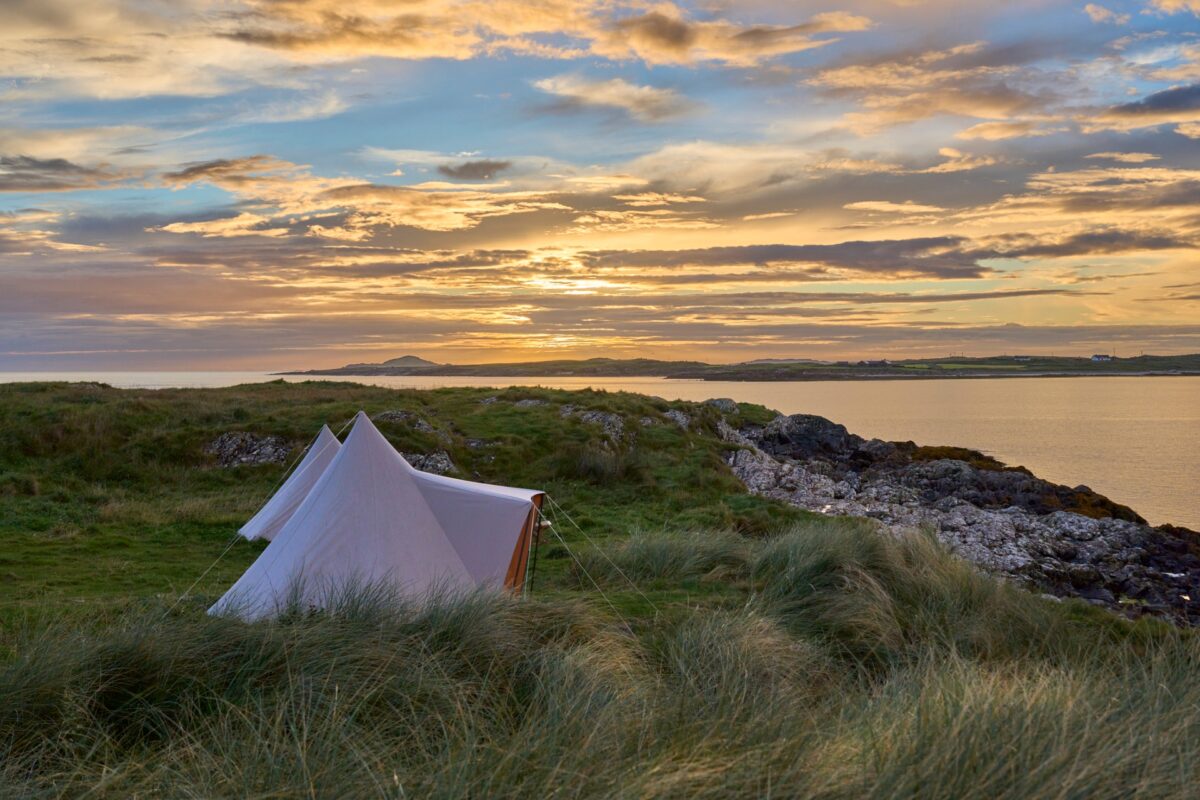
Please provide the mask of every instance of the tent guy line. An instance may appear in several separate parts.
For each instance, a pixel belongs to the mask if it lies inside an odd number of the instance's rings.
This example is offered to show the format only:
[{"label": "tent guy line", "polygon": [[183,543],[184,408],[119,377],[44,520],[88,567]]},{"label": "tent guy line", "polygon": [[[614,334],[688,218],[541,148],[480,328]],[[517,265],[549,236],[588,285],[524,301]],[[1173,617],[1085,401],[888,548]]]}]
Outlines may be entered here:
[{"label": "tent guy line", "polygon": [[[223,549],[209,565],[166,610],[164,617],[170,614],[218,564],[229,552],[246,529],[258,517],[257,513],[247,524],[233,534]],[[328,425],[323,425],[321,430],[308,443],[287,467],[269,491],[268,505],[288,478],[292,475],[298,463],[302,466],[309,456],[314,445],[321,439],[323,434],[329,430]],[[330,434],[336,443],[338,436],[346,430],[354,420],[353,416],[339,430],[336,434]]]},{"label": "tent guy line", "polygon": [[[657,615],[661,611],[656,605],[619,566],[571,516],[552,496],[546,494],[546,498],[550,504],[552,512],[562,514],[567,520],[609,564],[654,610]],[[582,566],[571,551],[567,548],[573,559]],[[562,541],[562,537],[554,530],[555,535]]]}]

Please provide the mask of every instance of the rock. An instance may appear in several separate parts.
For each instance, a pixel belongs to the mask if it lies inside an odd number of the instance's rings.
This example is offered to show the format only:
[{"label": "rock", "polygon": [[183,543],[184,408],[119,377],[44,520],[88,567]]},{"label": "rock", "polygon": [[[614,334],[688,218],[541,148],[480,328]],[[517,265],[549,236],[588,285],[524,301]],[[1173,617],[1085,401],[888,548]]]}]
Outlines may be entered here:
[{"label": "rock", "polygon": [[660,423],[655,418],[648,416],[644,416],[639,419],[639,425],[642,427],[651,427],[656,426]]},{"label": "rock", "polygon": [[586,423],[600,426],[607,437],[614,442],[621,440],[624,434],[624,419],[616,413],[592,409],[581,409],[573,405],[567,404],[562,407],[560,414],[564,417],[574,416]]},{"label": "rock", "polygon": [[475,438],[468,438],[464,440],[464,444],[471,449],[480,449],[494,447],[498,445],[498,443],[490,440]]},{"label": "rock", "polygon": [[957,459],[938,459],[927,461],[913,461],[901,467],[897,479],[919,491],[928,503],[950,495],[983,508],[997,508],[1014,507],[1038,514],[1048,514],[1060,510],[1076,511],[1088,517],[1112,517],[1137,522],[1144,521],[1131,510],[1094,493],[1086,493],[1040,479],[1024,470],[1014,469],[982,469]]},{"label": "rock", "polygon": [[1157,615],[1185,624],[1200,624],[1200,536],[1184,529],[1149,527],[1130,511],[1132,519],[1106,513],[1102,496],[1077,513],[1048,498],[1080,494],[1087,487],[1058,487],[1024,471],[948,458],[915,461],[916,445],[863,440],[820,416],[780,416],[764,427],[748,426],[737,432],[721,420],[716,428],[719,437],[739,447],[725,456],[730,468],[751,492],[817,512],[873,518],[893,532],[927,528],[951,551],[985,571],[1056,597],[1076,597],[1130,616]]},{"label": "rock", "polygon": [[817,457],[838,461],[847,459],[866,442],[862,438],[849,433],[846,428],[827,419],[816,415],[797,414],[789,416],[780,415],[762,428],[743,429],[743,434],[747,434],[760,448],[771,455],[796,459],[809,459]]},{"label": "rock", "polygon": [[1114,593],[1102,587],[1088,587],[1080,590],[1077,596],[1097,605],[1108,606],[1115,604],[1117,600]]},{"label": "rock", "polygon": [[675,409],[669,409],[662,414],[680,427],[686,430],[690,427],[691,419],[689,415],[682,411]]},{"label": "rock", "polygon": [[624,428],[624,419],[619,415],[614,413],[595,410],[591,410],[580,413],[579,418],[586,423],[600,425],[608,437],[614,440],[618,440],[623,436]]},{"label": "rock", "polygon": [[496,396],[490,396],[483,398],[480,402],[481,405],[491,405],[499,402],[499,398]]},{"label": "rock", "polygon": [[405,410],[391,410],[378,413],[371,419],[376,422],[389,422],[405,424],[417,431],[427,433],[434,433],[435,429],[431,424],[413,412]]},{"label": "rock", "polygon": [[203,448],[205,453],[216,457],[218,464],[226,468],[244,465],[281,464],[285,462],[290,450],[282,436],[262,435],[245,432],[227,432],[219,436]]},{"label": "rock", "polygon": [[885,441],[878,439],[872,439],[862,443],[858,448],[851,453],[850,459],[860,468],[884,462],[895,461],[900,455],[900,447],[895,443]]},{"label": "rock", "polygon": [[717,431],[719,438],[726,442],[741,446],[753,446],[750,440],[731,426],[723,418],[717,421]]},{"label": "rock", "polygon": [[525,408],[538,407],[548,405],[548,401],[537,398],[528,398],[519,400],[514,403],[514,407]]},{"label": "rock", "polygon": [[703,401],[705,405],[715,408],[723,414],[730,414],[737,413],[738,409],[738,404],[733,400],[729,398],[714,398]]},{"label": "rock", "polygon": [[401,453],[405,460],[416,469],[421,471],[439,475],[444,475],[457,470],[447,452],[439,450],[429,454]]}]

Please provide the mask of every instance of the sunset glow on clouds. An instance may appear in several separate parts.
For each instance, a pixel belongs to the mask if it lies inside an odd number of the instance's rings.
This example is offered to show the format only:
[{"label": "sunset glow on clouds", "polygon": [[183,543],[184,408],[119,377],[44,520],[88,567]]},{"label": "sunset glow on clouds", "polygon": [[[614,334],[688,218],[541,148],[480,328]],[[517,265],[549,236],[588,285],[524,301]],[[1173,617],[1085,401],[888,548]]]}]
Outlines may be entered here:
[{"label": "sunset glow on clouds", "polygon": [[327,367],[409,353],[458,362],[604,356],[732,360],[784,356],[832,358],[1015,352],[1200,352],[1200,4],[1183,0],[1115,2],[864,0],[827,4],[762,0],[366,0],[0,0],[0,369]]}]

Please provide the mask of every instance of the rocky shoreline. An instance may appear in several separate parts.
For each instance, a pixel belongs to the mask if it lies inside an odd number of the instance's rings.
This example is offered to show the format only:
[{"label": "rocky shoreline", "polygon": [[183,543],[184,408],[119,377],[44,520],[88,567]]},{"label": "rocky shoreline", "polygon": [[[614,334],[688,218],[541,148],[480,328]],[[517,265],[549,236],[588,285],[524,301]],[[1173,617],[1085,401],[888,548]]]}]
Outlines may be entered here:
[{"label": "rocky shoreline", "polygon": [[[751,492],[820,513],[873,518],[889,530],[927,529],[952,551],[986,571],[1054,597],[1075,597],[1131,617],[1154,615],[1191,625],[1200,624],[1200,534],[1172,526],[1151,527],[1135,512],[1083,486],[1069,487],[1039,479],[1027,470],[1007,466],[978,452],[959,448],[923,448],[912,443],[867,440],[820,416],[780,415],[766,425],[732,426],[722,417],[716,432],[730,445],[726,462]],[[723,413],[736,409],[732,401],[708,401]]]}]

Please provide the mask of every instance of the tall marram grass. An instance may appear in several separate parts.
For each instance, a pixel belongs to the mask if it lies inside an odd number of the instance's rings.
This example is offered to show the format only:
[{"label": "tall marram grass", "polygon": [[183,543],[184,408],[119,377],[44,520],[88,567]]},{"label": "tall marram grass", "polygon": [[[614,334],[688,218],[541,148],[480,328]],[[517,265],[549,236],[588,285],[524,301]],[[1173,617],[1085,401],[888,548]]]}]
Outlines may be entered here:
[{"label": "tall marram grass", "polygon": [[330,613],[294,614],[271,624],[148,610],[99,631],[34,624],[0,670],[0,797],[332,798],[403,797],[735,798],[740,797],[889,798],[1193,797],[1200,774],[1200,643],[1184,631],[1110,620],[1081,606],[1054,604],[977,574],[919,535],[894,541],[862,527],[828,523],[757,542],[732,536],[638,537],[587,563],[600,583],[708,578],[745,587],[744,602],[724,608],[680,608],[630,626],[597,603],[553,597],[525,600],[482,594],[409,605],[381,595],[348,596]]}]

